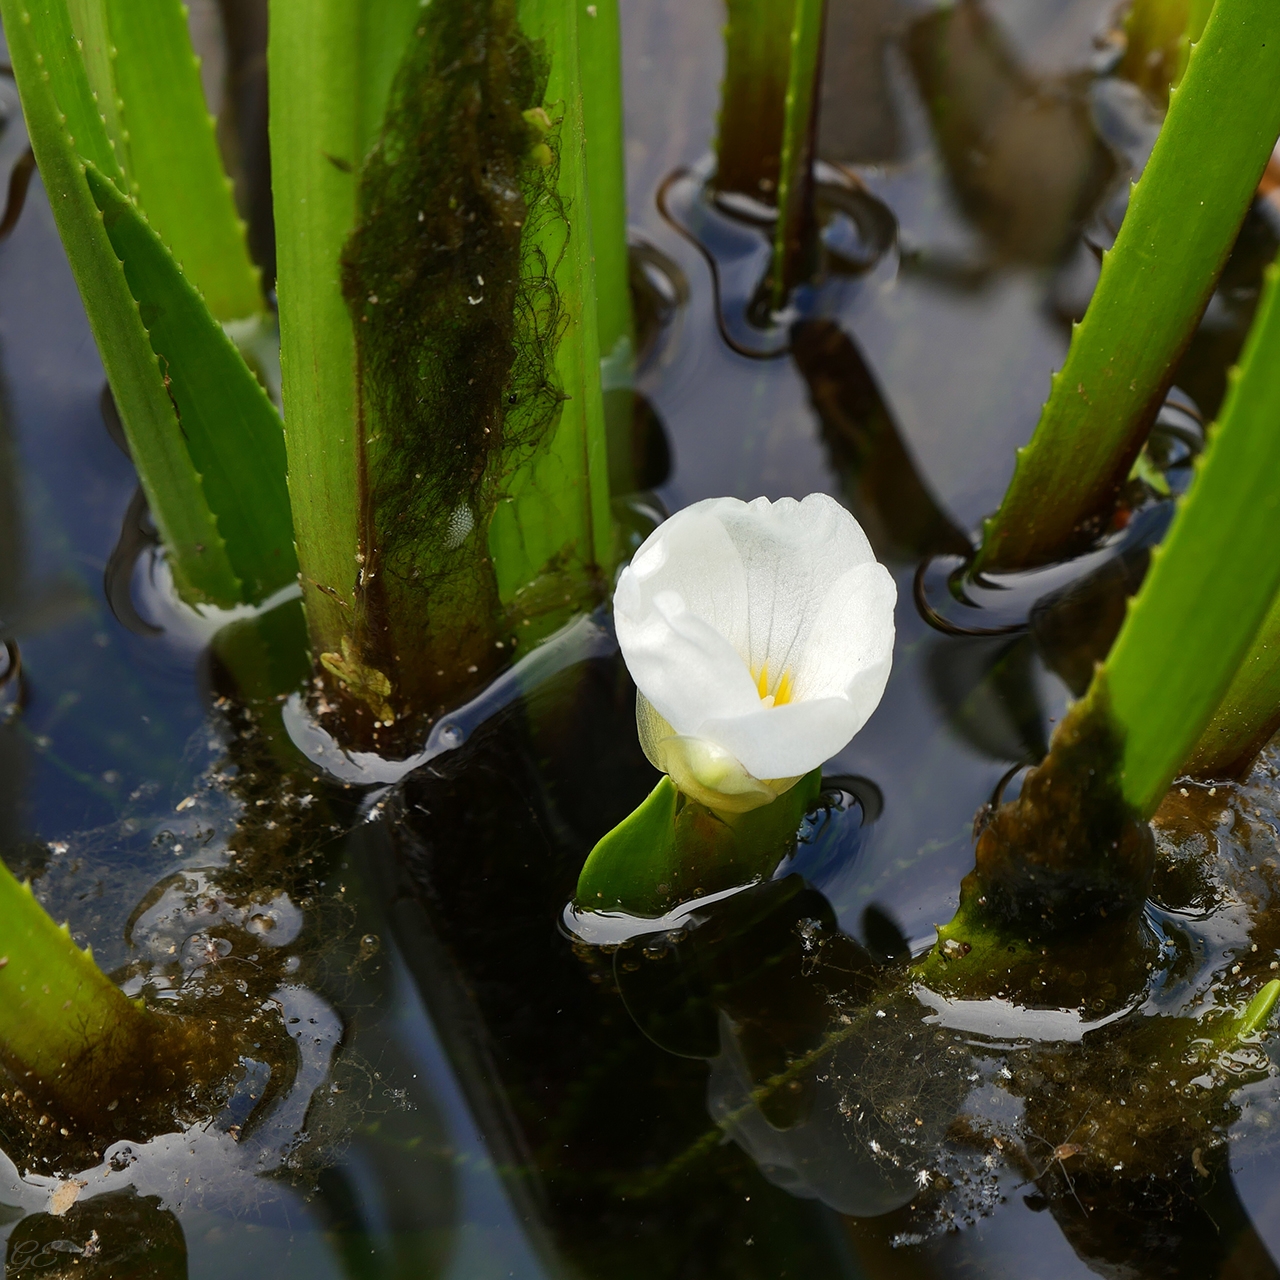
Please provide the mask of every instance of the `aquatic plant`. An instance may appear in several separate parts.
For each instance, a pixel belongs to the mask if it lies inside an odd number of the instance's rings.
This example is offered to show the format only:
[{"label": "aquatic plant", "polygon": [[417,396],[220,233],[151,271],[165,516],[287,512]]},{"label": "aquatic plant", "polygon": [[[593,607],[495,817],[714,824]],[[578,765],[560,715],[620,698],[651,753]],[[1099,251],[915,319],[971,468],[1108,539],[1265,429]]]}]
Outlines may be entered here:
[{"label": "aquatic plant", "polygon": [[1101,275],[1083,320],[1075,328],[1063,368],[1053,375],[1050,395],[1030,444],[1019,452],[1015,474],[997,513],[987,522],[974,567],[977,572],[1026,568],[1077,554],[1110,526],[1116,499],[1176,372],[1177,363],[1206,307],[1280,131],[1280,101],[1271,90],[1280,72],[1280,11],[1264,0],[1220,0],[1196,45],[1145,170],[1134,188],[1114,246],[1103,255]]},{"label": "aquatic plant", "polygon": [[686,508],[654,531],[620,576],[613,603],[619,644],[637,688],[637,725],[645,755],[685,794],[718,811],[745,812],[768,804],[848,743],[874,711],[887,684],[892,658],[896,588],[854,518],[828,496],[814,493],[801,501],[711,499]]},{"label": "aquatic plant", "polygon": [[140,1001],[131,1000],[95,965],[91,950],[78,948],[65,925],[58,927],[34,898],[29,884],[21,884],[0,862],[0,1060],[40,1104],[51,1107],[66,1122],[93,1126],[105,1112],[125,1104],[121,1117],[133,1122],[156,1107],[170,1089],[180,1096],[199,1082],[212,1083],[235,1064],[235,1047],[225,1036],[210,1034],[209,1024],[151,1011]]},{"label": "aquatic plant", "polygon": [[[348,726],[370,739],[397,718],[418,724],[461,688],[479,686],[500,665],[598,593],[611,557],[591,198],[587,174],[579,24],[592,19],[536,2],[372,8],[336,0],[308,9],[278,4],[272,21],[272,122],[284,381],[293,508],[312,645]],[[355,72],[346,51],[354,41],[379,50]],[[573,582],[568,602],[561,583],[538,586],[548,572]],[[608,40],[595,41],[593,57],[606,57]]]},{"label": "aquatic plant", "polygon": [[739,883],[769,872],[791,845],[800,819],[817,795],[821,764],[842,749],[864,725],[883,696],[892,661],[896,586],[852,516],[827,495],[813,494],[801,501],[710,499],[678,512],[649,537],[620,576],[613,603],[619,646],[637,687],[635,721],[647,759],[667,776],[633,815],[596,845],[579,880],[578,901],[593,909],[621,904],[640,912],[714,885]]},{"label": "aquatic plant", "polygon": [[730,0],[725,34],[726,58],[714,185],[719,192],[742,196],[777,211],[767,289],[773,309],[780,309],[791,290],[812,272],[816,229],[813,182],[814,145],[818,84],[826,6],[825,0]]},{"label": "aquatic plant", "polygon": [[[1147,897],[1154,868],[1154,845],[1148,823],[1227,692],[1280,589],[1280,562],[1271,532],[1280,500],[1273,480],[1280,466],[1280,358],[1280,266],[1272,266],[1244,354],[1194,480],[1108,655],[1097,668],[1085,697],[1073,705],[1053,736],[1047,758],[1030,771],[1019,797],[998,809],[978,840],[976,869],[963,888],[958,920],[984,922],[999,934],[1039,937],[1090,919],[1134,919]],[[1275,706],[1261,701],[1240,729],[1246,742],[1276,714]],[[1253,693],[1267,694],[1267,680],[1253,687],[1254,671],[1245,666],[1241,677]]]},{"label": "aquatic plant", "polygon": [[[295,571],[283,474],[284,448],[279,417],[194,285],[148,223],[140,198],[155,199],[183,226],[179,237],[205,286],[226,312],[260,304],[205,113],[192,135],[156,136],[191,122],[190,93],[201,91],[189,48],[154,82],[132,62],[150,56],[150,38],[134,37],[128,20],[114,59],[115,89],[104,80],[95,98],[65,0],[38,6],[7,0],[0,7],[33,147],[152,514],[168,552],[175,582],[185,600],[227,607],[261,598],[293,581]],[[136,196],[127,195],[133,178],[109,135],[98,103],[109,100],[118,113],[128,113],[131,86],[147,99],[138,130]],[[155,192],[158,184],[182,179],[203,211],[191,220]],[[92,53],[114,35],[103,24],[105,11],[85,4],[81,16],[97,23],[84,45]],[[176,36],[171,21],[157,23],[159,47],[171,53]],[[185,41],[185,25],[176,1],[153,0],[157,13],[176,14]],[[170,167],[161,155],[184,150],[183,163]],[[157,101],[161,89],[176,101]]]}]

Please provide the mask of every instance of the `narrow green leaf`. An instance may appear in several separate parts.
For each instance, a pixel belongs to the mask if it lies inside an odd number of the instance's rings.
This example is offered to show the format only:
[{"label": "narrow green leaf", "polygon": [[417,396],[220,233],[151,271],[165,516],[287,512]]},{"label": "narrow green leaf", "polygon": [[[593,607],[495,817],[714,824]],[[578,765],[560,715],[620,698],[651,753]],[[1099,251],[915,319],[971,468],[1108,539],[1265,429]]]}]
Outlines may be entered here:
[{"label": "narrow green leaf", "polygon": [[784,119],[778,195],[778,212],[772,269],[775,308],[781,309],[790,291],[806,274],[816,231],[813,207],[813,174],[815,117],[827,0],[797,0],[789,45],[790,53]]},{"label": "narrow green leaf", "polygon": [[1266,1027],[1280,998],[1280,980],[1272,980],[1263,986],[1256,994],[1238,1020],[1231,1027],[1229,1048],[1245,1037],[1256,1035]]},{"label": "narrow green leaf", "polygon": [[1172,378],[1177,363],[1211,295],[1280,130],[1280,7],[1271,0],[1219,0],[1172,101],[1163,129],[1131,201],[1113,249],[1104,258],[1100,279],[1083,321],[1075,329],[1063,369],[1053,376],[1051,393],[1031,443],[1020,452],[1013,480],[996,515],[988,522],[976,569],[1020,569],[1064,557],[1086,545],[1106,525],[1112,506]]},{"label": "narrow green leaf", "polygon": [[[1122,781],[1126,799],[1140,814],[1152,814],[1219,704],[1280,588],[1280,560],[1275,533],[1280,524],[1280,430],[1280,265],[1272,265],[1239,370],[1234,370],[1219,424],[1213,428],[1193,486],[1181,504],[1165,544],[1154,553],[1152,566],[1111,652],[1094,683],[1106,685],[1114,718],[1122,734]],[[1221,0],[1214,21],[1228,8],[1228,0]]]},{"label": "narrow green leaf", "polygon": [[243,594],[182,437],[175,411],[134,299],[85,178],[85,160],[110,177],[119,172],[72,37],[64,3],[58,0],[36,7],[19,0],[0,0],[0,9],[32,143],[52,209],[129,439],[130,447],[158,529],[169,553],[176,584],[185,600],[230,606],[240,602]]},{"label": "narrow green leaf", "polygon": [[1279,595],[1272,605],[1222,700],[1187,761],[1184,770],[1189,776],[1207,779],[1242,778],[1247,775],[1258,755],[1280,728],[1280,599]]},{"label": "narrow green leaf", "polygon": [[770,205],[776,203],[781,175],[785,108],[790,72],[790,52],[797,0],[728,0],[728,19],[725,31],[726,58],[717,143],[717,171],[713,181],[718,190],[743,195]]},{"label": "narrow green leaf", "polygon": [[191,460],[203,480],[204,493],[214,513],[233,568],[243,585],[245,602],[256,603],[297,579],[287,483],[285,447],[280,418],[243,358],[132,201],[91,167],[87,171],[88,185],[103,215],[105,229],[121,262],[151,343],[165,373]]},{"label": "narrow green leaf", "polygon": [[578,28],[580,48],[582,113],[586,150],[585,163],[595,262],[599,347],[603,360],[626,364],[631,358],[635,332],[630,299],[627,236],[627,205],[623,121],[621,36],[618,0],[575,1],[580,13]]},{"label": "narrow green leaf", "polygon": [[[126,149],[120,117],[112,65],[112,46],[108,28],[106,0],[66,0],[72,27],[79,44],[92,97],[104,124],[118,164],[122,165]],[[123,182],[122,171],[111,176]]]},{"label": "narrow green leaf", "polygon": [[92,1058],[120,1058],[138,1046],[148,1014],[129,1000],[97,967],[90,953],[76,946],[65,926],[59,927],[35,900],[28,885],[20,884],[0,862],[0,1057],[23,1074],[29,1072],[56,1091],[60,1079],[69,1090],[76,1088],[66,1069],[72,1063],[88,1076]]},{"label": "narrow green leaf", "polygon": [[[132,192],[155,230],[218,320],[229,321],[249,316],[263,309],[258,274],[248,255],[244,226],[235,207],[231,184],[222,167],[213,122],[204,98],[198,63],[191,46],[185,8],[178,0],[102,0],[106,22],[96,25],[92,37],[109,41],[108,68],[112,74],[119,154]],[[84,39],[86,57],[92,66],[101,66],[101,51]],[[98,89],[97,100],[102,106],[105,91]],[[87,0],[78,0],[85,11],[91,7]]]},{"label": "narrow green leaf", "polygon": [[617,494],[637,489],[633,452],[635,338],[630,289],[622,89],[621,40],[618,0],[600,0],[591,4],[575,0],[585,14],[579,22],[583,115],[586,143],[586,168],[595,260],[597,313],[611,490]]}]

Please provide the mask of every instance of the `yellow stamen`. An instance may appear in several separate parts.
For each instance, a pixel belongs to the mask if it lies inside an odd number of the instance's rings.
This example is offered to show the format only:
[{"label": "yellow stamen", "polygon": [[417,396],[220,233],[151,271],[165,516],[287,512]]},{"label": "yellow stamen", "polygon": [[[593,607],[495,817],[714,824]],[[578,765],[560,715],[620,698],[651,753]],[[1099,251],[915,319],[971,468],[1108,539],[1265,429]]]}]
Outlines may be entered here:
[{"label": "yellow stamen", "polygon": [[768,667],[766,662],[761,668],[756,679],[756,684],[761,700],[772,706],[784,705],[790,702],[793,693],[792,682],[789,671],[784,671],[775,690],[770,695]]},{"label": "yellow stamen", "polygon": [[793,690],[791,678],[788,671],[784,671],[774,694],[774,706],[780,706],[790,702]]}]

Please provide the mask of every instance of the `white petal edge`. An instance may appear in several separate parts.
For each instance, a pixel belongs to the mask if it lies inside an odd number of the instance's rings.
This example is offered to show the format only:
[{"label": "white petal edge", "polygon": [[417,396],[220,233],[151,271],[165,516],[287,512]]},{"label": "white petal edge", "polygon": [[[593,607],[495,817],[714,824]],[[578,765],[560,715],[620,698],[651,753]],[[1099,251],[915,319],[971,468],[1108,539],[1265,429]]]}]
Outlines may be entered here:
[{"label": "white petal edge", "polygon": [[677,733],[692,733],[706,718],[747,714],[760,706],[759,691],[747,667],[730,642],[711,625],[690,611],[677,593],[663,591],[654,598],[642,620],[637,621],[623,613],[615,613],[615,622],[626,665],[637,687]]}]

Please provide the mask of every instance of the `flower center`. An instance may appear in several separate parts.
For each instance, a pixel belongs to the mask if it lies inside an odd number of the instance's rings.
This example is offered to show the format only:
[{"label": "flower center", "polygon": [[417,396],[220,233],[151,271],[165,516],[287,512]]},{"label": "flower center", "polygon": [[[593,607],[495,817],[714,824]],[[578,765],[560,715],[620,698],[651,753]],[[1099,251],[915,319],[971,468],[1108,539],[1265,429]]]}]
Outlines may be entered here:
[{"label": "flower center", "polygon": [[771,691],[768,666],[767,662],[760,667],[759,673],[753,673],[761,700],[768,707],[785,705],[792,700],[792,681],[789,671],[784,671],[774,687]]}]

